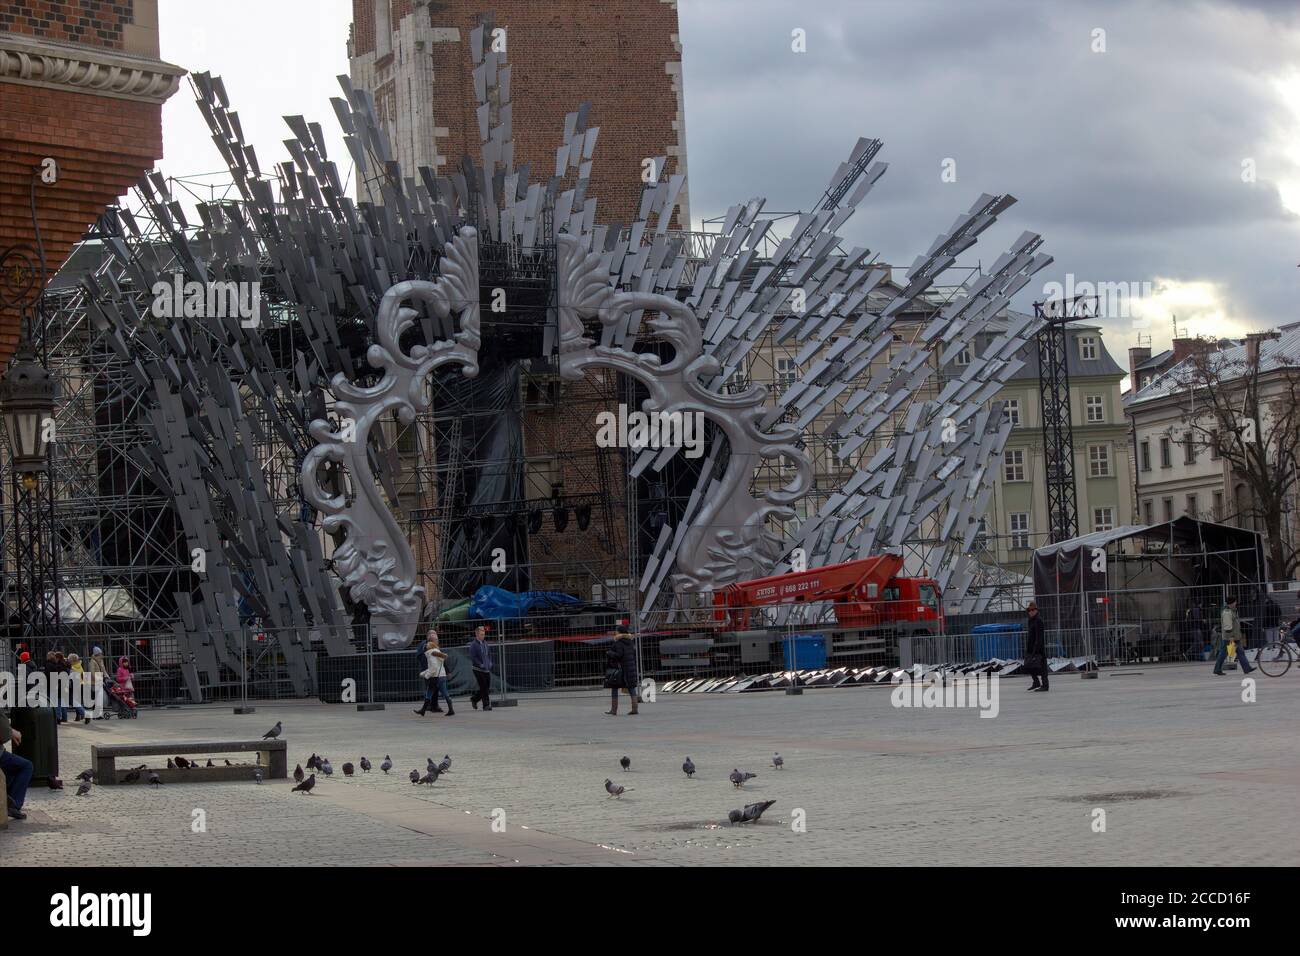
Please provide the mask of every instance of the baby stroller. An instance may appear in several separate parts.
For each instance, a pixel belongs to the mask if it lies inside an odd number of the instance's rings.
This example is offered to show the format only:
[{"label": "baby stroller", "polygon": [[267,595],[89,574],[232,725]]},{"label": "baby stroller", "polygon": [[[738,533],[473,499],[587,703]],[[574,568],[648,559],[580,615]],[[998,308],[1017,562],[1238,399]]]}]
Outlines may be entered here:
[{"label": "baby stroller", "polygon": [[132,694],[119,684],[114,684],[110,687],[107,699],[108,705],[113,714],[120,719],[130,719],[138,717],[138,708],[137,703]]}]

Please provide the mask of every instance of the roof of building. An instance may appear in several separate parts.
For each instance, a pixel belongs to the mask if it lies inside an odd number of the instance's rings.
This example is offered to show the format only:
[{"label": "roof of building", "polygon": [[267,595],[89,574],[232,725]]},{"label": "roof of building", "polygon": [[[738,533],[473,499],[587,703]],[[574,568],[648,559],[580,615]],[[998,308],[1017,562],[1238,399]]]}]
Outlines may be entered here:
[{"label": "roof of building", "polygon": [[1159,367],[1173,357],[1174,353],[1172,349],[1167,349],[1157,354],[1152,356],[1135,366],[1136,370],[1140,371]]},{"label": "roof of building", "polygon": [[[1288,326],[1277,338],[1260,340],[1259,368],[1262,373],[1284,368],[1300,368],[1300,326]],[[1140,403],[1165,397],[1188,388],[1191,383],[1195,357],[1189,357],[1171,368],[1134,393],[1126,404],[1130,406]],[[1207,354],[1206,359],[1213,374],[1229,380],[1234,377],[1234,370],[1246,371],[1248,359],[1248,345],[1242,344]]]},{"label": "roof of building", "polygon": [[[1070,377],[1121,376],[1126,374],[1125,370],[1117,364],[1106,348],[1099,325],[1083,322],[1071,322],[1064,327],[1070,335],[1070,341],[1066,349],[1067,369]],[[1030,339],[1016,354],[1025,364],[1017,373],[1010,377],[1009,381],[1038,380],[1039,375],[1038,351],[1035,339]],[[1078,333],[1098,333],[1098,359],[1082,360],[1077,343]],[[1009,321],[1000,316],[988,324],[987,331],[994,333],[1006,330]],[[1009,310],[1008,315],[1022,318],[1026,314]]]}]

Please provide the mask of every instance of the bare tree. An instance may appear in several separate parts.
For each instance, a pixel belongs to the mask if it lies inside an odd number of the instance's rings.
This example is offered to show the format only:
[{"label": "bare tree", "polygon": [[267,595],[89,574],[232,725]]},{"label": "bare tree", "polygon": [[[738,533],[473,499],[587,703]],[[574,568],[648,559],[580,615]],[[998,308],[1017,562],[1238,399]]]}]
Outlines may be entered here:
[{"label": "bare tree", "polygon": [[1181,416],[1185,436],[1190,436],[1194,447],[1212,450],[1227,463],[1229,471],[1224,505],[1235,510],[1236,523],[1264,532],[1271,575],[1275,579],[1290,579],[1300,563],[1300,552],[1287,534],[1283,516],[1290,511],[1300,480],[1297,457],[1300,443],[1300,366],[1292,360],[1271,356],[1261,361],[1260,341],[1277,336],[1275,332],[1249,335],[1244,356],[1207,349],[1194,353],[1177,373],[1185,401]]}]

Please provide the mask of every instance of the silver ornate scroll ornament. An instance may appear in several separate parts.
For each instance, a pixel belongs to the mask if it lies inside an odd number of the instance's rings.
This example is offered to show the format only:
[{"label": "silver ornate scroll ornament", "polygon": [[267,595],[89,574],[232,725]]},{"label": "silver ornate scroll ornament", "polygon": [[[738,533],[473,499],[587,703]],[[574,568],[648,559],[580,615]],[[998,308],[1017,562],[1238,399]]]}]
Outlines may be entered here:
[{"label": "silver ornate scroll ornament", "polygon": [[[793,425],[777,425],[765,431],[761,424],[768,391],[759,384],[736,396],[712,391],[702,383],[720,371],[718,359],[704,353],[700,322],[689,306],[662,294],[615,291],[599,255],[587,252],[578,238],[562,232],[556,239],[557,257],[561,377],[572,380],[581,379],[590,367],[614,368],[639,380],[651,393],[641,406],[643,413],[701,413],[721,430],[730,450],[725,471],[684,533],[676,553],[676,573],[671,577],[678,592],[710,591],[731,582],[768,573],[783,553],[782,539],[766,527],[767,519],[790,520],[796,516],[792,505],[806,494],[811,484],[811,467],[804,452],[793,444],[799,433]],[[603,327],[616,327],[632,312],[641,310],[657,313],[645,324],[675,350],[672,359],[664,364],[657,355],[598,345],[584,335],[583,319],[597,317]],[[796,471],[788,485],[766,491],[761,502],[748,490],[760,459],[786,458]]]},{"label": "silver ornate scroll ornament", "polygon": [[[392,649],[407,646],[415,634],[425,598],[424,589],[415,583],[417,570],[414,554],[391,512],[382,499],[368,457],[368,437],[372,426],[393,410],[406,426],[429,404],[425,382],[435,368],[458,363],[466,377],[477,376],[480,339],[478,248],[475,229],[466,226],[445,245],[438,281],[404,281],[391,287],[379,302],[375,342],[366,353],[369,365],[386,373],[374,387],[356,387],[340,372],[331,382],[341,427],[335,430],[327,420],[315,419],[308,429],[318,443],[306,456],[301,471],[306,500],[324,514],[323,527],[326,532],[345,531],[345,538],[333,553],[334,564],[353,600],[366,604],[381,647]],[[408,355],[400,349],[400,338],[421,313],[403,304],[412,301],[424,302],[439,319],[458,312],[460,331],[451,339],[413,347]],[[341,463],[351,477],[353,497],[326,494],[320,486],[318,469],[326,461]]]}]

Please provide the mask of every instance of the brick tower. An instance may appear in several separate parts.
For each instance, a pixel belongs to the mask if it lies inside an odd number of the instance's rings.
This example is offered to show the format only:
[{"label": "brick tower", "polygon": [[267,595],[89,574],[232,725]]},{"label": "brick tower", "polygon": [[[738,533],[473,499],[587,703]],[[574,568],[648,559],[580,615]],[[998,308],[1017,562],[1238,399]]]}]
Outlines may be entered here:
[{"label": "brick tower", "polygon": [[[589,188],[598,201],[599,221],[627,223],[634,219],[641,192],[641,164],[646,157],[669,156],[668,173],[687,173],[680,45],[676,0],[546,0],[354,0],[349,56],[352,81],[372,92],[402,168],[410,176],[418,166],[429,166],[442,175],[467,152],[479,161],[468,35],[486,12],[506,33],[507,57],[513,69],[512,92],[516,166],[529,163],[533,180],[545,182],[552,170],[566,115],[589,100],[591,124],[601,126]],[[683,187],[675,224],[689,224],[686,191]]]}]

